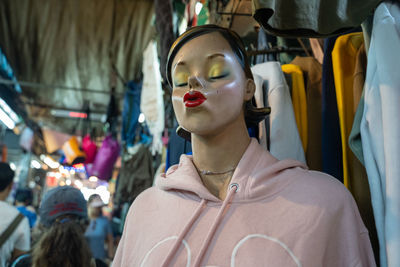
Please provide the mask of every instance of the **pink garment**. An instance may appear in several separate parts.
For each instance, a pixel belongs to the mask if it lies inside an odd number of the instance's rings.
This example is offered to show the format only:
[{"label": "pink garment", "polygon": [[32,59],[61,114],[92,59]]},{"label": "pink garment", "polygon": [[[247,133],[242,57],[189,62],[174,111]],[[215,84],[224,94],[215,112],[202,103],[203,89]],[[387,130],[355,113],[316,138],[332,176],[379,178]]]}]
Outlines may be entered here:
[{"label": "pink garment", "polygon": [[83,138],[82,143],[82,149],[85,153],[86,155],[85,164],[93,163],[95,159],[97,152],[97,146],[95,142],[91,139],[90,135],[87,135]]},{"label": "pink garment", "polygon": [[179,165],[175,165],[158,178],[156,187],[153,187],[140,194],[131,207],[126,220],[123,234],[112,266],[270,266],[289,267],[294,266],[315,267],[363,267],[376,266],[367,232],[352,196],[342,184],[329,175],[314,171],[308,171],[300,162],[292,160],[279,161],[253,139],[238,165],[232,178],[231,185],[226,199],[222,201],[211,194],[203,185],[190,156],[182,155]]}]

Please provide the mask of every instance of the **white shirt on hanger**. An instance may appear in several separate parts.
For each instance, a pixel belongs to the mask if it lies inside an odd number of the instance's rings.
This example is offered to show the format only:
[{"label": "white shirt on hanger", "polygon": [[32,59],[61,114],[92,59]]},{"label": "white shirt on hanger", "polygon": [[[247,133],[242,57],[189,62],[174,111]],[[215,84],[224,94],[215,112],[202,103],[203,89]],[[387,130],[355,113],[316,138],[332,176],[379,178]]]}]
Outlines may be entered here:
[{"label": "white shirt on hanger", "polygon": [[[271,107],[271,113],[268,120],[270,132],[270,148],[269,150],[272,155],[280,160],[287,159],[294,159],[306,164],[304,152],[296,124],[290,92],[284,76],[279,62],[265,62],[251,67],[253,73],[256,86],[256,91],[255,96],[258,107],[267,106]],[[265,124],[260,124],[259,137],[261,143],[266,149],[266,137]],[[266,103],[263,102],[266,98]]]}]

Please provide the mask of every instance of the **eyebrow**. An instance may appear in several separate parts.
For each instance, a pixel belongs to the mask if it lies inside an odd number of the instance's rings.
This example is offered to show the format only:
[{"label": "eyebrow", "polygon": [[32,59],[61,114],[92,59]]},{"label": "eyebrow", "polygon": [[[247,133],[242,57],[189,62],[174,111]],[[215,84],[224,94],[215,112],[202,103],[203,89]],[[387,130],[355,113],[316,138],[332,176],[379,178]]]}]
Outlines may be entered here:
[{"label": "eyebrow", "polygon": [[177,62],[173,67],[174,70],[177,66],[182,66],[187,64],[183,61],[179,61],[181,62]]},{"label": "eyebrow", "polygon": [[[221,53],[214,53],[216,54],[212,54],[206,57],[208,58],[206,59],[210,60],[216,57],[224,57],[225,59],[225,55]],[[173,66],[173,70],[174,69],[178,66],[182,66],[186,65],[186,62],[182,61],[178,62]]]},{"label": "eyebrow", "polygon": [[212,54],[208,56],[207,55],[207,59],[211,59],[217,57],[225,57],[225,55],[221,53],[214,53],[216,54]]}]

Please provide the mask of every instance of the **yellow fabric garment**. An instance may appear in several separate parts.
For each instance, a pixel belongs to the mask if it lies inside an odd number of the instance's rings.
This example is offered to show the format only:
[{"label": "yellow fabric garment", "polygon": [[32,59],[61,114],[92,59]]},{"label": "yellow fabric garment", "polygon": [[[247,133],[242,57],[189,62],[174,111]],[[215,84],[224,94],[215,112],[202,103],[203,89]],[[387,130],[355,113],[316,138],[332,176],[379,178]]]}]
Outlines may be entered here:
[{"label": "yellow fabric garment", "polygon": [[308,143],[308,135],[307,131],[308,127],[307,116],[307,105],[304,80],[303,73],[299,66],[292,64],[285,64],[281,66],[283,72],[291,75],[292,81],[292,98],[293,106],[296,122],[302,143],[304,151],[306,151]]},{"label": "yellow fabric garment", "polygon": [[354,92],[353,94],[354,75],[357,51],[363,42],[363,37],[362,33],[352,33],[341,36],[336,40],[334,48],[332,52],[332,61],[338,109],[342,143],[343,163],[343,172],[344,184],[351,192],[351,187],[349,181],[351,174],[353,177],[353,167],[355,167],[353,159],[354,155],[347,143],[352,127],[354,116]]}]

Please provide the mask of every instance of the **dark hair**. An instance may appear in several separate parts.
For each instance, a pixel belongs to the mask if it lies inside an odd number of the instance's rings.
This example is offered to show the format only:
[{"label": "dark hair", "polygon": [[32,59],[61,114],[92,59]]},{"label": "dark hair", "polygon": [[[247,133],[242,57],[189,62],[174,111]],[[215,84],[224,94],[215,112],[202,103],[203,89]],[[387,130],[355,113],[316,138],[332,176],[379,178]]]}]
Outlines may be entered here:
[{"label": "dark hair", "polygon": [[12,182],[14,177],[14,172],[10,167],[8,163],[0,162],[0,192],[4,191]]},{"label": "dark hair", "polygon": [[22,189],[17,189],[15,199],[16,201],[24,203],[27,205],[29,205],[31,204],[33,199],[33,195],[32,190],[24,188]]},{"label": "dark hair", "polygon": [[[199,26],[190,28],[176,39],[176,40],[172,45],[167,58],[166,75],[169,84],[172,89],[171,69],[174,58],[182,46],[191,40],[202,35],[217,32],[221,34],[222,36],[229,44],[244,72],[246,77],[249,79],[254,80],[244,45],[238,34],[230,29],[211,24]],[[246,102],[244,107],[245,115],[245,119],[247,127],[257,126],[270,112],[270,108],[256,108],[254,96],[253,99]]]},{"label": "dark hair", "polygon": [[83,266],[91,266],[92,255],[86,240],[84,236],[84,232],[87,226],[87,221],[80,219],[77,216],[65,215],[57,218],[50,228],[46,230],[46,231],[35,245],[32,255],[32,267],[39,267],[62,266],[68,267]]},{"label": "dark hair", "polygon": [[88,202],[89,205],[93,200],[97,199],[101,199],[101,196],[98,194],[93,194],[91,195],[90,195],[87,202]]}]

